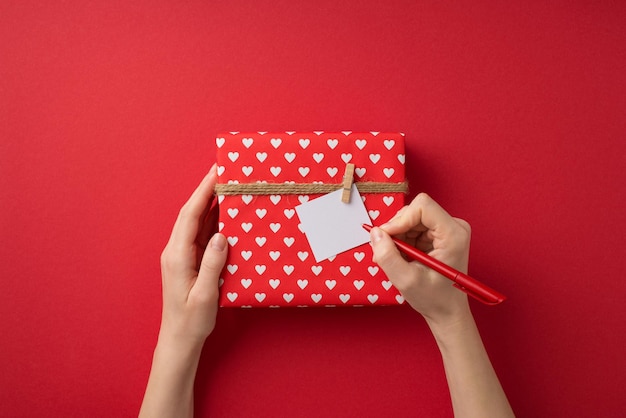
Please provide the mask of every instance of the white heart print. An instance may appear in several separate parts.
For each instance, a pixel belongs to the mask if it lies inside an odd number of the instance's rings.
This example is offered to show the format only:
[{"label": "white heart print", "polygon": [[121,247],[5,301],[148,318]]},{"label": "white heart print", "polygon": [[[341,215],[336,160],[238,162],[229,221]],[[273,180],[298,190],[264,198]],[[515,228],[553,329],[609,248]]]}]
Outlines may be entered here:
[{"label": "white heart print", "polygon": [[[309,200],[309,195],[284,195],[274,191],[274,195],[241,194],[237,195],[219,194],[220,214],[219,231],[224,230],[233,257],[224,272],[222,299],[236,306],[245,303],[249,306],[262,305],[333,306],[347,304],[401,304],[405,301],[397,292],[390,281],[385,279],[379,267],[360,263],[370,262],[371,250],[352,250],[315,265],[304,236],[294,231],[300,227],[294,207]],[[290,132],[294,137],[257,134],[244,135],[238,134],[234,139],[216,137],[218,152],[220,183],[236,184],[271,183],[338,183],[346,163],[351,162],[362,167],[355,167],[355,181],[399,181],[399,163],[405,164],[404,144],[397,137],[381,136],[381,140],[374,140],[370,134],[354,134],[345,131],[340,138],[319,132],[313,139],[295,136],[296,132]],[[402,203],[399,195],[390,193],[362,196],[371,220],[387,219]],[[254,303],[246,302],[252,295]],[[234,284],[230,277],[236,277]],[[247,298],[240,297],[243,292]]]}]

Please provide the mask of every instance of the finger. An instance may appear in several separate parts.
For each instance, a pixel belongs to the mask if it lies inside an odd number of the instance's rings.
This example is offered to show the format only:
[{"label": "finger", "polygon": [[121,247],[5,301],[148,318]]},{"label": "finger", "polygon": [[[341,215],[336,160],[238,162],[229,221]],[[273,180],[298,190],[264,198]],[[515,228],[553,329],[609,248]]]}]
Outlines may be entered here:
[{"label": "finger", "polygon": [[380,226],[384,231],[391,235],[395,235],[406,232],[412,229],[423,231],[429,230],[444,233],[452,228],[456,227],[456,223],[452,217],[438,204],[429,196],[424,193],[420,193],[413,201],[388,222]]},{"label": "finger", "polygon": [[199,249],[196,254],[196,271],[200,267],[203,256],[210,239],[218,230],[218,203],[214,200],[200,227],[200,230],[196,239],[196,244]]},{"label": "finger", "polygon": [[213,235],[206,248],[201,262],[197,280],[194,286],[199,293],[208,295],[212,292],[217,292],[219,277],[226,261],[228,251],[226,238],[222,233],[217,233]]},{"label": "finger", "polygon": [[422,232],[417,238],[414,245],[415,247],[423,252],[428,253],[433,250],[433,239],[428,232]]},{"label": "finger", "polygon": [[393,284],[402,292],[406,289],[411,281],[419,271],[419,266],[414,263],[410,263],[405,260],[387,233],[379,228],[373,228],[370,233],[373,252],[373,261],[379,265]]},{"label": "finger", "polygon": [[199,233],[197,237],[196,242],[201,249],[205,249],[209,240],[214,233],[218,232],[218,227],[219,207],[215,199],[210,207],[210,208],[202,219]]},{"label": "finger", "polygon": [[202,212],[199,218],[201,222],[205,222],[208,217],[210,212],[213,210],[217,203],[217,199],[215,199],[215,194],[213,194],[209,197],[209,201],[207,205]]},{"label": "finger", "polygon": [[178,217],[173,229],[170,240],[174,243],[184,246],[191,244],[195,241],[198,234],[202,219],[203,213],[210,207],[212,200],[214,188],[217,182],[217,174],[216,165],[214,165],[193,193],[190,198],[181,209]]}]

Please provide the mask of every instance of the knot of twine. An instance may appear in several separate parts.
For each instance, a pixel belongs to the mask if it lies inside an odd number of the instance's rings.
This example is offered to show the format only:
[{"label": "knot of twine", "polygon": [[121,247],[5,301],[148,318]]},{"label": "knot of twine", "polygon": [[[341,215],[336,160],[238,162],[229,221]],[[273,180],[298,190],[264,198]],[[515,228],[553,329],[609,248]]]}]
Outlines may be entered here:
[{"label": "knot of twine", "polygon": [[[214,192],[218,195],[293,195],[324,194],[332,192],[342,188],[342,183],[334,184],[300,183],[235,183],[231,184],[217,184]],[[408,193],[408,183],[405,181],[398,183],[370,182],[354,182],[360,193]]]}]

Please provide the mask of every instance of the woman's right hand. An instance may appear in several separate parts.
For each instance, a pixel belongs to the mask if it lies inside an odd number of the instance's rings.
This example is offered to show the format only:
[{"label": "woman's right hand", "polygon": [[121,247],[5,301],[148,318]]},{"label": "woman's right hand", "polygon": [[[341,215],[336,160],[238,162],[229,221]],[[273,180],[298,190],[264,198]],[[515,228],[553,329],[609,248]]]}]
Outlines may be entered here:
[{"label": "woman's right hand", "polygon": [[464,319],[470,312],[466,294],[453,286],[453,282],[416,261],[406,261],[389,236],[393,235],[461,272],[467,273],[471,230],[469,224],[462,219],[454,218],[425,193],[420,193],[409,205],[402,208],[391,220],[377,228],[373,228],[370,233],[374,256],[373,259],[385,272],[389,279],[413,308],[422,314],[431,327],[441,325],[441,326]]}]

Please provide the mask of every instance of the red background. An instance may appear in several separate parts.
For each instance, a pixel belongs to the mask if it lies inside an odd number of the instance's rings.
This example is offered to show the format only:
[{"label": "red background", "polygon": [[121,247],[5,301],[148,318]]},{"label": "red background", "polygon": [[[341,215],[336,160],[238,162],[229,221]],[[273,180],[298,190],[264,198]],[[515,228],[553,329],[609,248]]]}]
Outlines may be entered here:
[{"label": "red background", "polygon": [[[139,411],[161,315],[159,256],[179,209],[215,159],[214,134],[228,130],[373,130],[406,132],[408,175],[413,193],[427,191],[454,215],[466,218],[474,226],[470,271],[510,297],[499,307],[472,306],[491,358],[518,417],[621,416],[626,408],[622,389],[625,385],[624,269],[626,88],[626,2],[532,2],[458,1],[454,6],[422,1],[324,1],[186,2],[153,0],[149,1],[53,2],[5,1],[0,4],[0,258],[0,405],[5,416],[133,416]],[[217,329],[206,344],[197,379],[197,411],[200,416],[452,416],[440,355],[422,319],[409,308],[220,311]]]}]

